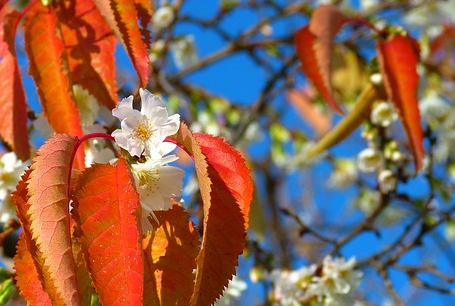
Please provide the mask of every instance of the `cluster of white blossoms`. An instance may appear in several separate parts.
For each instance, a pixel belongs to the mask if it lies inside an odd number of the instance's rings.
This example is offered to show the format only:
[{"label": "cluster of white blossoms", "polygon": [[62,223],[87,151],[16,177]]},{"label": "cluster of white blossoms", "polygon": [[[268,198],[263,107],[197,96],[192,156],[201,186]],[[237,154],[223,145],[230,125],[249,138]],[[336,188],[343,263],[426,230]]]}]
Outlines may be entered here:
[{"label": "cluster of white blossoms", "polygon": [[19,160],[14,152],[9,152],[2,155],[0,159],[0,222],[4,223],[11,219],[16,217],[15,213],[16,209],[11,199],[10,193],[15,190],[17,184],[20,180],[22,175],[29,164],[29,162],[23,162]]},{"label": "cluster of white blossoms", "polygon": [[419,101],[419,106],[422,118],[424,120],[437,136],[437,142],[434,148],[434,157],[437,162],[445,162],[450,158],[455,157],[455,111],[445,99],[434,90],[430,90],[425,94],[424,98]]},{"label": "cluster of white blossoms", "polygon": [[291,271],[281,270],[276,270],[272,271],[270,278],[273,283],[273,299],[276,305],[291,306],[306,305],[347,306],[355,303],[352,293],[357,289],[363,276],[361,271],[355,270],[356,260],[354,257],[348,260],[344,258],[333,258],[327,255],[323,260],[322,268],[318,269],[316,265],[312,265]]},{"label": "cluster of white blossoms", "polygon": [[171,43],[170,48],[173,54],[174,61],[177,68],[184,68],[191,65],[195,64],[198,60],[198,53],[194,37],[193,35],[187,35],[185,36],[177,37],[176,40]]},{"label": "cluster of white blossoms", "polygon": [[[376,143],[377,132],[367,132],[362,133],[368,142],[368,147],[361,151],[357,157],[357,164],[359,172],[368,173],[376,173],[378,181],[379,189],[384,193],[389,193],[396,189],[397,180],[394,172],[386,167],[386,161],[393,162],[397,162],[401,161],[403,157],[398,148],[396,141],[389,141],[384,148],[380,149]],[[398,116],[393,107],[389,102],[381,101],[374,106],[371,112],[370,120],[373,125],[379,128],[385,129],[389,128],[392,123],[398,120]]]},{"label": "cluster of white blossoms", "polygon": [[132,171],[139,196],[143,213],[142,223],[145,231],[149,227],[148,216],[156,218],[152,211],[161,210],[168,210],[172,208],[171,198],[177,198],[181,196],[183,182],[184,170],[167,165],[179,158],[174,155],[166,155],[175,149],[176,145],[165,141],[166,137],[176,134],[180,126],[180,116],[176,114],[169,116],[159,97],[152,94],[148,91],[140,88],[141,106],[140,111],[133,108],[133,96],[124,99],[112,110],[112,114],[120,120],[121,128],[114,131],[112,135],[119,146],[128,151],[131,156],[139,157],[138,162],[132,165]]}]

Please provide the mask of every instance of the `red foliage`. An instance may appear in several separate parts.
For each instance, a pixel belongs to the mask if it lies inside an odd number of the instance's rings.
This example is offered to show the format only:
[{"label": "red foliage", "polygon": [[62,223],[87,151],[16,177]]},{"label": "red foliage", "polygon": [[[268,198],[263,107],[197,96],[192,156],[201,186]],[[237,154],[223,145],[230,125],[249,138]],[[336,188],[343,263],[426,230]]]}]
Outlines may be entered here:
[{"label": "red foliage", "polygon": [[[82,137],[82,129],[79,117],[79,113],[70,94],[72,87],[68,76],[67,65],[63,60],[66,58],[64,45],[58,34],[57,17],[52,9],[45,7],[40,2],[35,2],[26,15],[25,28],[24,33],[26,50],[28,55],[30,67],[29,71],[33,78],[36,84],[45,116],[56,133],[68,134],[72,136]],[[76,168],[83,169],[84,165],[84,151],[80,150],[76,159]]]},{"label": "red foliage", "polygon": [[149,232],[143,240],[145,267],[144,300],[144,305],[187,305],[193,291],[194,283],[194,277],[193,270],[197,268],[195,259],[199,251],[199,236],[192,222],[188,220],[189,216],[178,203],[174,203],[172,211],[154,212],[160,223],[153,222],[153,231]]},{"label": "red foliage", "polygon": [[97,164],[83,172],[75,188],[74,197],[74,217],[78,227],[77,235],[81,242],[81,246],[87,266],[102,305],[142,305],[143,295],[143,277],[142,248],[140,240],[141,234],[138,229],[137,221],[140,214],[139,197],[130,180],[130,174],[127,162],[121,157],[115,166],[107,164]]},{"label": "red foliage", "polygon": [[327,5],[322,5],[315,9],[310,21],[309,25],[303,27],[295,33],[294,41],[296,48],[297,54],[301,62],[301,69],[313,83],[323,97],[333,109],[342,114],[342,111],[333,99],[333,91],[331,79],[331,60],[333,45],[333,40],[336,35],[347,19],[335,6]]},{"label": "red foliage", "polygon": [[[149,46],[145,44],[144,40],[141,38],[141,34],[148,35],[146,30],[140,28],[137,22],[133,22],[140,20],[142,21],[148,19],[144,17],[144,11],[140,9],[141,19],[138,15],[137,7],[142,7],[139,1],[127,0],[99,0],[94,2],[98,9],[104,17],[117,37],[122,43],[130,57],[133,63],[133,65],[139,77],[139,82],[141,87],[145,88],[148,82],[149,76],[149,62],[147,50]],[[149,37],[146,41],[150,41]]]},{"label": "red foliage", "polygon": [[17,63],[14,41],[18,24],[20,20],[20,13],[10,10],[8,6],[4,6],[0,11],[0,107],[0,112],[2,115],[2,120],[0,120],[0,135],[11,147],[19,158],[23,160],[29,159],[30,155],[30,151],[29,138],[27,128],[27,117],[26,100],[21,78],[19,67]]},{"label": "red foliage", "polygon": [[389,97],[394,104],[397,110],[411,145],[414,157],[415,169],[417,173],[422,167],[422,163],[424,155],[423,140],[423,133],[420,121],[420,114],[418,106],[417,93],[417,89],[419,78],[416,69],[419,59],[419,47],[417,41],[408,35],[395,34],[397,35],[389,35],[384,39],[378,39],[378,57],[382,74],[383,74],[385,87]]},{"label": "red foliage", "polygon": [[97,9],[92,0],[81,0],[75,1],[67,0],[65,1],[60,1],[56,3],[56,12],[63,37],[71,75],[72,81],[86,89],[93,95],[103,104],[110,109],[116,106],[117,100],[115,76],[115,60],[114,55],[116,40],[114,34],[105,20]]},{"label": "red foliage", "polygon": [[238,263],[238,257],[243,251],[245,237],[248,226],[248,217],[252,195],[253,187],[249,173],[244,160],[237,151],[218,137],[198,133],[193,135],[183,123],[181,125],[179,132],[172,138],[182,145],[194,158],[203,204],[204,217],[203,222],[204,232],[201,249],[197,258],[197,270],[195,286],[190,305],[210,305],[219,297],[229,280],[235,272],[235,267]]}]

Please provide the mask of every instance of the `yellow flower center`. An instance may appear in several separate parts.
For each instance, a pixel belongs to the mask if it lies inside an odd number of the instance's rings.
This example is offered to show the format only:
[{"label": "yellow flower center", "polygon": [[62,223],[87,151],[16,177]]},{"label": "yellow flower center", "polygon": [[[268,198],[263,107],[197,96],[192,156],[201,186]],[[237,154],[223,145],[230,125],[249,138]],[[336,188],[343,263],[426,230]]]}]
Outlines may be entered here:
[{"label": "yellow flower center", "polygon": [[153,134],[153,132],[151,124],[146,124],[146,122],[145,121],[141,121],[139,125],[134,129],[133,133],[135,138],[139,138],[140,139],[143,141],[145,141],[150,138]]},{"label": "yellow flower center", "polygon": [[146,186],[147,192],[147,196],[156,192],[157,188],[158,190],[159,174],[160,170],[158,168],[157,170],[147,171],[141,171],[137,173],[139,180],[139,186],[144,187],[142,186]]}]

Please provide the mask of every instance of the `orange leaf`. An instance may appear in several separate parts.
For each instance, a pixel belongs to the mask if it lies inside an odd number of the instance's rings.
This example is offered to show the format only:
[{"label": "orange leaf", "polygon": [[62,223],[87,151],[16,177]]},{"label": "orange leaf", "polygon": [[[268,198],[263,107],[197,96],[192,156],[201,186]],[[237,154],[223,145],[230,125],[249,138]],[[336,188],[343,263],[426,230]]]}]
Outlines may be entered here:
[{"label": "orange leaf", "polygon": [[8,4],[0,10],[0,107],[0,112],[2,115],[0,122],[0,135],[8,145],[10,145],[20,159],[25,160],[30,159],[30,150],[27,126],[27,117],[26,100],[19,69],[17,62],[14,42],[17,28],[21,16],[18,12],[10,10]]},{"label": "orange leaf", "polygon": [[[69,93],[72,91],[68,76],[65,72],[63,60],[64,56],[64,46],[62,41],[58,36],[56,32],[57,26],[57,19],[55,14],[49,7],[45,7],[39,2],[35,2],[27,13],[24,32],[26,45],[25,45],[29,60],[30,66],[29,72],[32,76],[36,84],[42,107],[45,115],[51,126],[56,133],[67,134],[78,137],[82,136],[82,130],[78,111]],[[83,150],[78,150],[75,165],[77,169],[84,169],[84,154]]]},{"label": "orange leaf", "polygon": [[94,2],[97,7],[120,41],[121,41],[127,52],[139,77],[139,82],[141,87],[145,88],[148,82],[149,76],[149,62],[147,50],[149,46],[144,43],[148,41],[141,38],[141,30],[138,24],[139,18],[136,6],[135,1],[131,0],[99,0]]},{"label": "orange leaf", "polygon": [[192,135],[185,124],[181,124],[179,132],[171,138],[185,147],[194,158],[202,198],[204,215],[204,232],[201,249],[197,259],[197,271],[195,285],[190,305],[211,305],[220,295],[235,271],[235,267],[238,263],[238,256],[243,253],[244,241],[248,224],[248,217],[252,196],[253,186],[249,175],[250,171],[246,166],[244,160],[236,150],[220,138],[205,134],[199,133]]},{"label": "orange leaf", "polygon": [[27,302],[27,305],[38,305],[43,306],[47,305],[52,306],[52,301],[49,296],[49,294],[44,291],[33,259],[27,248],[25,234],[21,233],[17,246],[17,252],[14,258],[15,264],[14,268],[16,271],[16,283],[19,289],[20,294],[24,297]]},{"label": "orange leaf", "polygon": [[70,159],[76,143],[76,139],[67,135],[57,134],[52,137],[37,151],[37,155],[32,161],[30,177],[27,182],[28,202],[27,218],[30,222],[30,232],[39,252],[33,255],[39,257],[35,259],[39,273],[43,276],[44,288],[50,288],[55,287],[56,295],[48,291],[54,301],[61,298],[63,302],[58,304],[81,305],[81,298],[78,292],[77,281],[74,259],[72,253],[70,227],[69,212],[68,185],[69,167]]},{"label": "orange leaf", "polygon": [[333,45],[333,40],[336,35],[347,19],[337,7],[330,5],[322,5],[316,8],[311,18],[310,24],[299,29],[295,34],[294,41],[296,48],[297,54],[302,64],[301,69],[313,83],[323,97],[333,109],[342,114],[342,111],[333,99],[333,91],[331,79],[331,60]]},{"label": "orange leaf", "polygon": [[74,192],[74,218],[78,227],[78,232],[87,266],[102,305],[142,305],[143,289],[143,278],[142,247],[140,241],[141,234],[138,229],[137,219],[140,212],[139,200],[138,195],[130,180],[130,174],[127,162],[121,157],[115,167],[108,164],[96,164],[86,170],[80,177]]},{"label": "orange leaf", "polygon": [[115,75],[115,61],[114,54],[116,41],[115,37],[110,28],[96,7],[92,0],[83,0],[73,1],[65,0],[56,3],[56,11],[63,37],[68,57],[69,68],[71,72],[72,80],[86,89],[92,94],[103,104],[110,109],[114,108],[117,102]]},{"label": "orange leaf", "polygon": [[301,118],[309,124],[316,132],[319,137],[325,134],[330,130],[331,126],[331,117],[329,114],[325,114],[318,110],[313,102],[312,98],[306,93],[302,91],[291,89],[286,94],[287,101],[296,109]]},{"label": "orange leaf", "polygon": [[384,78],[384,84],[390,100],[394,103],[411,145],[414,157],[415,168],[417,173],[422,167],[422,161],[425,154],[423,146],[423,131],[420,122],[420,116],[417,97],[417,89],[419,78],[416,70],[416,66],[419,61],[419,46],[416,40],[407,35],[395,34],[378,40],[378,57],[381,71]]},{"label": "orange leaf", "polygon": [[152,4],[152,2],[148,0],[134,0],[134,4],[138,14],[139,23],[141,27],[140,29],[142,36],[142,38],[146,46],[149,47],[151,44],[151,33],[148,27],[149,27],[150,22],[152,15],[154,11]]},{"label": "orange leaf", "polygon": [[[23,230],[20,236],[17,248],[17,252],[14,257],[17,285],[20,289],[20,293],[25,299],[29,305],[53,305],[48,293],[43,288],[43,282],[40,280],[46,276],[39,273],[34,262],[43,256],[37,248],[35,243],[32,239],[32,235],[30,229],[30,221],[27,214],[29,207],[27,203],[29,198],[27,194],[27,183],[30,173],[30,169],[28,169],[18,184],[16,189],[12,194],[12,199],[17,207],[17,215],[21,223]],[[49,292],[54,291],[53,296],[58,295],[53,288],[46,288]],[[44,282],[46,285],[50,282]]]},{"label": "orange leaf", "polygon": [[193,269],[196,269],[196,257],[199,251],[199,236],[192,222],[188,220],[189,216],[179,204],[174,202],[173,209],[168,211],[158,211],[154,213],[159,220],[159,224],[153,223],[153,231],[143,239],[145,270],[144,299],[144,305],[188,305],[194,286],[194,278]]}]

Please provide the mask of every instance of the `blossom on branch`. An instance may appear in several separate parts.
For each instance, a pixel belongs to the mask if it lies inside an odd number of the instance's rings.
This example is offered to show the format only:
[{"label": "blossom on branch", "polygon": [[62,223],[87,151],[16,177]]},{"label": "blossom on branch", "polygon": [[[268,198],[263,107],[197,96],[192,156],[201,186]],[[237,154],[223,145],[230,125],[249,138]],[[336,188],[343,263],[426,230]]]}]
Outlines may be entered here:
[{"label": "blossom on branch", "polygon": [[15,188],[21,177],[28,165],[28,162],[23,162],[19,160],[14,152],[9,152],[4,154],[0,159],[0,200],[5,200],[9,195]]},{"label": "blossom on branch", "polygon": [[173,144],[163,143],[166,137],[174,134],[178,131],[180,123],[180,116],[176,114],[169,116],[167,110],[162,104],[160,98],[152,94],[146,90],[140,89],[140,94],[142,103],[140,111],[133,109],[133,96],[123,99],[112,111],[113,116],[117,117],[121,122],[121,128],[114,131],[112,135],[119,146],[128,151],[131,155],[140,157],[143,154],[149,157],[158,158],[172,151],[176,147]]},{"label": "blossom on branch", "polygon": [[[143,212],[143,217],[146,218],[150,215],[156,219],[152,211],[161,210],[168,210],[172,208],[172,203],[171,198],[176,198],[181,197],[181,192],[183,185],[182,179],[184,175],[184,171],[179,168],[166,165],[178,159],[175,155],[170,155],[159,159],[148,159],[145,163],[132,164],[133,174],[137,191],[138,191]],[[143,225],[148,223],[143,220]]]}]

